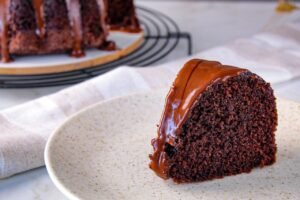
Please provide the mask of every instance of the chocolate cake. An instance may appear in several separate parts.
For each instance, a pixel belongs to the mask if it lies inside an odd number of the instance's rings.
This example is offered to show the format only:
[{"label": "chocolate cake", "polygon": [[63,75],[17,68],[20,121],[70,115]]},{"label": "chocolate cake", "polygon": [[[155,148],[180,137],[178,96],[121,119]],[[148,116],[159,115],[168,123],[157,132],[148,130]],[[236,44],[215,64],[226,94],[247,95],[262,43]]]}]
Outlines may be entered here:
[{"label": "chocolate cake", "polygon": [[73,57],[80,57],[84,55],[84,49],[89,48],[98,48],[102,49],[108,45],[106,39],[108,35],[108,30],[109,26],[122,31],[131,29],[139,27],[139,23],[135,14],[135,8],[132,0],[113,1],[99,0],[0,0],[0,38],[1,56],[3,62],[9,62],[11,54],[17,55],[38,54],[43,54],[63,52],[70,52]]},{"label": "chocolate cake", "polygon": [[272,88],[260,77],[245,69],[223,65],[218,62],[195,59],[188,62],[179,73],[166,99],[166,103],[158,131],[158,137],[152,140],[154,152],[150,157],[151,161],[150,168],[159,176],[164,179],[172,178],[177,183],[195,182],[209,180],[251,171],[254,167],[263,167],[275,163],[277,148],[275,142],[275,133],[277,125],[277,112],[274,94]]}]

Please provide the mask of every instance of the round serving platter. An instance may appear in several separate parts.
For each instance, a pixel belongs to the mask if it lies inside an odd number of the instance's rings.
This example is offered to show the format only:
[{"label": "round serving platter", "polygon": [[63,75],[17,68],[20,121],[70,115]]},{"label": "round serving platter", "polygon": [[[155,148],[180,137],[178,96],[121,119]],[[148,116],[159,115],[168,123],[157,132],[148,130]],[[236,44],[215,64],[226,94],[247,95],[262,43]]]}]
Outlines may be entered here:
[{"label": "round serving platter", "polygon": [[153,171],[149,169],[148,165],[150,161],[148,155],[152,152],[151,141],[158,134],[156,125],[159,121],[163,109],[166,90],[123,97],[95,105],[75,115],[62,125],[50,138],[47,144],[45,155],[46,166],[50,176],[57,187],[70,199],[90,200],[113,199],[157,199],[192,200],[207,199],[298,199],[300,195],[299,189],[300,185],[300,158],[299,149],[300,139],[299,135],[300,129],[300,104],[284,100],[278,99],[279,124],[276,136],[276,141],[278,146],[277,161],[274,165],[260,169],[255,169],[250,173],[227,177],[221,179],[199,183],[185,184],[174,184],[171,180],[165,181],[155,175]]},{"label": "round serving platter", "polygon": [[113,51],[107,51],[96,49],[89,49],[85,51],[85,56],[80,58],[76,58],[72,57],[66,53],[64,54],[43,55],[25,56],[19,56],[15,57],[13,62],[7,63],[0,63],[0,74],[5,75],[25,75],[46,74],[64,72],[88,68],[99,65],[105,64],[119,59],[131,53],[137,49],[143,43],[144,37],[144,32],[137,33],[115,32],[111,32],[108,40],[115,42],[117,46],[117,50]]}]

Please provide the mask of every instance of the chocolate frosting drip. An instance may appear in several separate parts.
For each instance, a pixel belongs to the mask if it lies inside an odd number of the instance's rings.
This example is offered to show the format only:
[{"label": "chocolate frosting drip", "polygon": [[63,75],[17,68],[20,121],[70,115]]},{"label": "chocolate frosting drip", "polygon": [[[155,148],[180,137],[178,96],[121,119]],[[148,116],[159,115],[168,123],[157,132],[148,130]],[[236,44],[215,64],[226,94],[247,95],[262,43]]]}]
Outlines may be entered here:
[{"label": "chocolate frosting drip", "polygon": [[2,62],[9,62],[10,60],[10,56],[8,44],[8,28],[7,19],[8,5],[8,1],[10,0],[0,0],[0,29],[1,39],[1,52]]},{"label": "chocolate frosting drip", "polygon": [[158,137],[152,140],[152,145],[154,149],[154,153],[150,156],[151,162],[149,166],[159,176],[165,179],[169,178],[168,173],[168,165],[165,150],[165,145],[169,144],[174,147],[177,132],[180,131],[182,126],[189,114],[195,102],[199,97],[209,86],[218,81],[224,81],[229,78],[236,76],[248,70],[238,68],[231,66],[225,66],[218,62],[201,60],[199,59],[194,59],[186,63],[177,76],[166,99],[165,109],[162,116],[160,125],[158,129]]},{"label": "chocolate frosting drip", "polygon": [[38,30],[38,35],[43,39],[45,36],[45,24],[43,14],[43,0],[34,0],[32,1],[35,12],[35,14]]},{"label": "chocolate frosting drip", "polygon": [[82,47],[83,37],[82,29],[81,12],[81,8],[79,0],[66,0],[68,8],[70,21],[72,25],[73,31],[74,42],[72,51],[71,56],[76,57],[81,57],[85,55]]},{"label": "chocolate frosting drip", "polygon": [[106,38],[109,34],[108,26],[106,24],[107,15],[106,10],[107,10],[105,5],[106,5],[105,1],[107,0],[97,0],[98,6],[99,6],[100,16],[100,22],[102,27],[103,33],[105,36]]}]

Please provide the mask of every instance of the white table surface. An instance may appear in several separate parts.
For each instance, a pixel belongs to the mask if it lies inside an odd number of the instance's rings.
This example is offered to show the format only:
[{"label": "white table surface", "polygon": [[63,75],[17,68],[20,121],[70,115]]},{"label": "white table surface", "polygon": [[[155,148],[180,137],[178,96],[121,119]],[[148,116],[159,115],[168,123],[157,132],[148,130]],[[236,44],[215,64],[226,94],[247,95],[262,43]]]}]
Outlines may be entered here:
[{"label": "white table surface", "polygon": [[[138,1],[140,5],[143,5],[157,9],[172,17],[179,25],[182,30],[192,33],[194,46],[193,51],[198,52],[216,46],[221,45],[241,37],[247,37],[289,20],[290,15],[285,15],[275,16],[274,10],[275,2],[221,2],[207,1],[209,2],[185,1],[156,1],[148,0],[146,1]],[[0,200],[4,199],[15,200],[37,200],[41,199],[46,200],[50,199],[61,200],[66,199],[55,187],[48,176],[45,168],[40,168],[8,179],[0,180]],[[4,109],[60,90],[66,87],[53,87],[51,88],[25,89],[0,89],[0,109]],[[274,85],[277,96],[300,102],[300,80],[296,79],[279,85]],[[165,62],[185,55],[186,51],[186,43],[180,43],[176,51],[160,62]]]}]

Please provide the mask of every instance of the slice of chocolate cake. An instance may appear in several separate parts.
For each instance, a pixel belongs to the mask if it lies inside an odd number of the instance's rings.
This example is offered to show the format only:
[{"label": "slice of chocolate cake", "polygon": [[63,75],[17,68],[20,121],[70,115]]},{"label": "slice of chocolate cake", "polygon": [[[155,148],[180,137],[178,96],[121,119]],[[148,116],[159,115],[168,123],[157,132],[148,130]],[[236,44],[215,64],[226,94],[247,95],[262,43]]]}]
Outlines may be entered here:
[{"label": "slice of chocolate cake", "polygon": [[203,181],[251,171],[254,167],[262,167],[273,164],[276,159],[275,133],[277,124],[277,113],[275,99],[272,88],[263,79],[247,70],[230,66],[223,65],[217,62],[194,59],[188,62],[179,73],[167,97],[165,108],[158,130],[158,137],[152,140],[154,152],[150,157],[151,161],[150,168],[159,176],[165,179],[172,178],[175,182],[180,183]]}]

